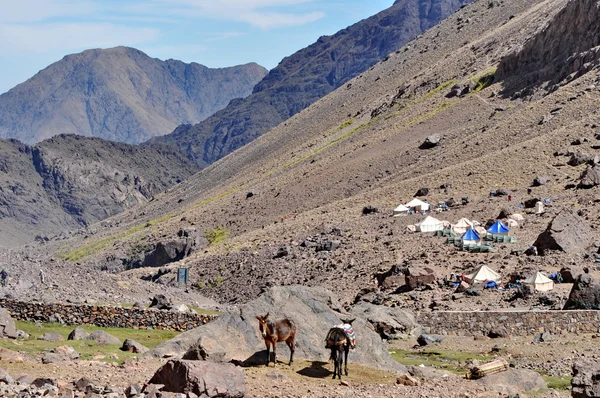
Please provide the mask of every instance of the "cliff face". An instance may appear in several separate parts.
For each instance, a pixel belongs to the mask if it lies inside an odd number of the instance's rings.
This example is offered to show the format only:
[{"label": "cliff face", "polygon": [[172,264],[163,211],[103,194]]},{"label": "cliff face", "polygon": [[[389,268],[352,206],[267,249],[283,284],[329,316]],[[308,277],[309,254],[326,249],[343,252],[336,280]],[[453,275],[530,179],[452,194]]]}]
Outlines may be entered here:
[{"label": "cliff face", "polygon": [[242,100],[233,101],[228,107],[197,125],[181,125],[171,134],[153,139],[150,143],[165,142],[185,150],[199,165],[204,166],[213,162],[253,140],[307,107],[385,58],[391,53],[426,30],[434,26],[470,0],[397,0],[393,6],[334,35],[320,38],[313,44],[284,59],[255,87],[252,95]]},{"label": "cliff face", "polygon": [[157,194],[185,179],[196,171],[195,165],[171,148],[144,148],[92,138],[61,135],[32,147],[14,140],[0,140],[0,232],[0,246],[10,246],[31,240],[37,235],[53,235],[63,230],[90,224],[121,212],[126,209],[147,201]]},{"label": "cliff face", "polygon": [[163,61],[149,57],[141,51],[132,48],[119,47],[105,50],[88,50],[78,54],[69,55],[44,69],[28,80],[0,96],[0,138],[15,138],[30,145],[58,134],[78,134],[129,143],[138,143],[155,136],[170,133],[178,124],[199,122],[224,107],[233,99],[248,96],[255,84],[263,78],[267,71],[256,63],[221,69],[211,69],[196,63],[187,64],[176,60]]},{"label": "cliff face", "polygon": [[503,59],[498,68],[497,77],[506,81],[507,92],[513,94],[520,90],[526,89],[522,94],[531,94],[531,88],[537,86],[550,91],[554,90],[563,82],[569,81],[582,75],[600,63],[600,16],[600,3],[595,0],[570,0],[550,21],[539,29],[537,33],[524,43],[521,49]]}]

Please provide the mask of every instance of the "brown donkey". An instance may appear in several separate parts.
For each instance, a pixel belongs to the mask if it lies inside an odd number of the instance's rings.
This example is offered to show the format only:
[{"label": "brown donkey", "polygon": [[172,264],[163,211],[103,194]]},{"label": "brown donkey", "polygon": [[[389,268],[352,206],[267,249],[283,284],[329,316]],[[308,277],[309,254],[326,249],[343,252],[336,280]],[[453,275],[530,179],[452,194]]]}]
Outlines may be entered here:
[{"label": "brown donkey", "polygon": [[279,342],[285,341],[290,350],[290,358],[289,365],[293,364],[294,346],[296,331],[294,323],[287,319],[283,319],[275,321],[268,320],[269,314],[268,312],[265,316],[256,316],[259,322],[259,328],[265,343],[267,350],[267,367],[270,362],[270,347],[272,344],[273,350],[274,363],[276,367],[276,344]]}]

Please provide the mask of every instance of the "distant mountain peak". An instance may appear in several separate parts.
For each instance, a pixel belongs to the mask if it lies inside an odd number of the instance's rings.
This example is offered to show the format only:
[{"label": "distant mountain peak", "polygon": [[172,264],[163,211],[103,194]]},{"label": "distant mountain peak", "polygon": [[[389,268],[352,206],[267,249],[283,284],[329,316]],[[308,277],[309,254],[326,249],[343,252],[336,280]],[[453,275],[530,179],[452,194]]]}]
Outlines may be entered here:
[{"label": "distant mountain peak", "polygon": [[255,84],[265,76],[267,70],[255,63],[225,68],[212,69],[197,63],[186,63],[175,60],[163,61],[149,56],[135,48],[121,46],[105,49],[90,49],[79,53],[67,55],[57,62],[47,67],[28,80],[0,96],[0,138],[16,138],[27,143],[35,143],[60,133],[66,133],[97,137],[129,143],[138,143],[153,137],[169,133],[180,123],[197,123],[223,108],[233,99],[250,95]]}]

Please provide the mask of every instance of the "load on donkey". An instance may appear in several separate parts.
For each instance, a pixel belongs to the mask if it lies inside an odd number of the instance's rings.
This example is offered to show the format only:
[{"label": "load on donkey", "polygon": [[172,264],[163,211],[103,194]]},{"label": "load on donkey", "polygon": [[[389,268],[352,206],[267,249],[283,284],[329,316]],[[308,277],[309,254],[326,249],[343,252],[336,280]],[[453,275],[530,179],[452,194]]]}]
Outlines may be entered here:
[{"label": "load on donkey", "polygon": [[355,333],[351,324],[355,319],[349,320],[342,320],[342,324],[332,327],[329,331],[326,338],[326,348],[331,350],[330,358],[334,363],[334,370],[333,379],[337,377],[341,380],[342,365],[345,363],[345,375],[348,376],[348,358],[349,350],[355,348],[356,344],[356,338]]}]

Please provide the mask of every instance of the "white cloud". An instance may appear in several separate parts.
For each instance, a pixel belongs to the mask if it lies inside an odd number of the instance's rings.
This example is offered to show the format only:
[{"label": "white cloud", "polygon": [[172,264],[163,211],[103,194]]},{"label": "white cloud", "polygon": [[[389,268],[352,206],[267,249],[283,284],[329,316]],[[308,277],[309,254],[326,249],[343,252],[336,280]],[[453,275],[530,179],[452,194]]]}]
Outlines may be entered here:
[{"label": "white cloud", "polygon": [[58,23],[56,24],[18,24],[0,25],[0,51],[10,53],[43,53],[57,51],[66,51],[84,48],[107,47],[122,45],[135,45],[152,41],[158,38],[160,34],[158,30],[150,28],[131,28],[108,23]]},{"label": "white cloud", "polygon": [[49,19],[56,18],[72,17],[92,14],[99,10],[99,4],[86,0],[9,0],[2,3],[0,15],[0,23],[27,23],[44,21]]}]

